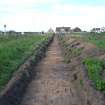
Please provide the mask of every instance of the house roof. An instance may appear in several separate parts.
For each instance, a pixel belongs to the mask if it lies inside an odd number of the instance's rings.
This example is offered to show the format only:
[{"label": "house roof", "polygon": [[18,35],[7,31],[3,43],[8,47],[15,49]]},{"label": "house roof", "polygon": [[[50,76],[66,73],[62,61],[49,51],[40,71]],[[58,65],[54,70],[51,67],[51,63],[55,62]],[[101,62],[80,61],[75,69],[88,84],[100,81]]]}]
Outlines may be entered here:
[{"label": "house roof", "polygon": [[56,31],[61,31],[63,29],[69,31],[70,31],[71,27],[56,27]]}]

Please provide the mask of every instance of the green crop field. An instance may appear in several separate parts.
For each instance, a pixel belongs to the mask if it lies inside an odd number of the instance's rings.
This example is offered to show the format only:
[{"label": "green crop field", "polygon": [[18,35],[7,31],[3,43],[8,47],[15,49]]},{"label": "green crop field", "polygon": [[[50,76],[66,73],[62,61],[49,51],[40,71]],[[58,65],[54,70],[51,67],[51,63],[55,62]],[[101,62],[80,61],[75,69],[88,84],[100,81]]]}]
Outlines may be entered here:
[{"label": "green crop field", "polygon": [[[78,33],[77,37],[78,36],[81,38],[86,41],[90,42],[94,44],[99,48],[105,50],[105,33]],[[82,37],[80,37],[80,36],[81,36]]]},{"label": "green crop field", "polygon": [[[86,65],[88,71],[88,75],[90,79],[94,82],[95,85],[98,90],[105,91],[105,81],[102,77],[102,73],[104,69],[105,65],[105,61],[101,60],[101,61],[98,59],[90,58],[88,58],[84,60],[85,65]],[[96,47],[104,51],[105,49],[105,33],[96,34],[92,33],[88,34],[88,35],[83,37],[84,40],[92,43],[95,45],[96,45]]]},{"label": "green crop field", "polygon": [[102,77],[102,73],[104,68],[105,68],[105,62],[101,60],[93,58],[86,58],[83,63],[86,65],[87,70],[89,78],[89,79],[93,81],[95,86],[98,90],[105,91],[105,81]]},{"label": "green crop field", "polygon": [[[93,81],[96,88],[97,89],[103,91],[105,91],[105,81],[102,77],[102,73],[105,67],[105,61],[104,60],[100,60],[95,58],[85,58],[87,59],[83,59],[85,60],[83,61],[86,66],[88,74],[89,79]],[[95,46],[100,49],[101,52],[101,50],[105,51],[105,33],[90,33],[80,34],[80,33],[78,34],[82,36],[80,37],[79,35],[80,39],[83,39],[81,40],[85,41],[95,44],[93,45],[97,45]]]},{"label": "green crop field", "polygon": [[33,51],[34,53],[36,48],[37,50],[39,46],[40,48],[41,44],[42,46],[44,42],[48,41],[49,35],[43,36],[39,35],[31,36],[27,36],[23,35],[25,36],[13,37],[0,37],[0,90],[5,86],[10,79],[13,74],[17,69],[17,67],[23,63],[24,63],[25,60],[31,55],[32,55]]}]

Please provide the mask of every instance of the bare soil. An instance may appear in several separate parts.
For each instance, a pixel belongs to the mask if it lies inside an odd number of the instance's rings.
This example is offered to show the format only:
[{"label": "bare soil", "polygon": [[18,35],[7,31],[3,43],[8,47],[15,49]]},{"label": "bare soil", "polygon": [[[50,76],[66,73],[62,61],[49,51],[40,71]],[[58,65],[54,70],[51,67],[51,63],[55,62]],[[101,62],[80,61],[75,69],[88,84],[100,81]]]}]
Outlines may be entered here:
[{"label": "bare soil", "polygon": [[[90,44],[90,48],[88,48],[89,46],[84,51],[83,55],[82,55],[76,58],[72,59],[72,61],[70,64],[66,64],[63,62],[63,58],[61,52],[61,50],[57,39],[55,36],[54,40],[50,46],[47,53],[45,58],[34,68],[33,79],[31,83],[29,85],[27,89],[23,99],[21,103],[21,105],[105,105],[104,103],[104,99],[102,94],[94,89],[90,84],[85,72],[84,73],[84,68],[81,61],[82,57],[83,56],[85,56],[91,53],[93,49],[97,50],[92,46]],[[87,53],[84,53],[88,51],[91,51]],[[92,54],[94,55],[93,52]]]}]

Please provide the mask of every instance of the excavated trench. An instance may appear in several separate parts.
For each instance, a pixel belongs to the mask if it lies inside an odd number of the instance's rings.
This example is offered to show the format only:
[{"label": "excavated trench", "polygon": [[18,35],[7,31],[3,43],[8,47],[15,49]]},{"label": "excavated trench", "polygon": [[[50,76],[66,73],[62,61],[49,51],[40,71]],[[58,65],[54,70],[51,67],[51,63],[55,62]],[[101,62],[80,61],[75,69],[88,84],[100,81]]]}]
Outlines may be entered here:
[{"label": "excavated trench", "polygon": [[[60,46],[56,36],[53,41],[49,47],[45,58],[40,62],[32,68],[32,79],[29,83],[25,91],[25,93],[22,99],[21,101],[20,99],[20,104],[14,104],[17,105],[105,105],[104,102],[103,97],[100,92],[98,92],[91,87],[88,81],[85,77],[84,69],[79,59],[75,59],[69,64],[65,64],[62,56]],[[7,104],[0,104],[1,105],[14,105],[13,103],[9,104],[5,103]],[[15,98],[11,98],[11,100],[14,100]],[[24,82],[28,82],[26,79]],[[15,95],[13,96],[15,97]],[[19,95],[18,97],[20,97]]]},{"label": "excavated trench", "polygon": [[85,78],[85,74],[84,74],[82,65],[79,60],[75,60],[71,63],[70,64],[66,64],[63,62],[63,58],[61,52],[61,51],[57,38],[55,37],[53,42],[49,48],[45,58],[40,62],[34,70],[35,71],[33,74],[34,77],[32,81],[29,85],[27,89],[23,99],[21,103],[21,105],[104,105],[103,96],[98,92],[93,89]]}]

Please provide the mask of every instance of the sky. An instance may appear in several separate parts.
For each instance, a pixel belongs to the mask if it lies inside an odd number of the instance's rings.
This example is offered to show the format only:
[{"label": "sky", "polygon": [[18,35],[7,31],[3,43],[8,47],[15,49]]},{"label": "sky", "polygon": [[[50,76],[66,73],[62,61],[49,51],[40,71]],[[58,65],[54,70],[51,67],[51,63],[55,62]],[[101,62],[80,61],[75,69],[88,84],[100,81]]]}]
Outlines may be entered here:
[{"label": "sky", "polygon": [[12,30],[25,32],[23,31],[46,31],[50,28],[54,29],[57,27],[63,27],[61,26],[69,27],[73,28],[78,26],[79,27],[83,30],[89,30],[93,28],[94,27],[101,27],[105,26],[105,0],[4,0],[0,1],[0,30],[4,30],[4,24],[8,25],[7,26],[7,30]]}]

